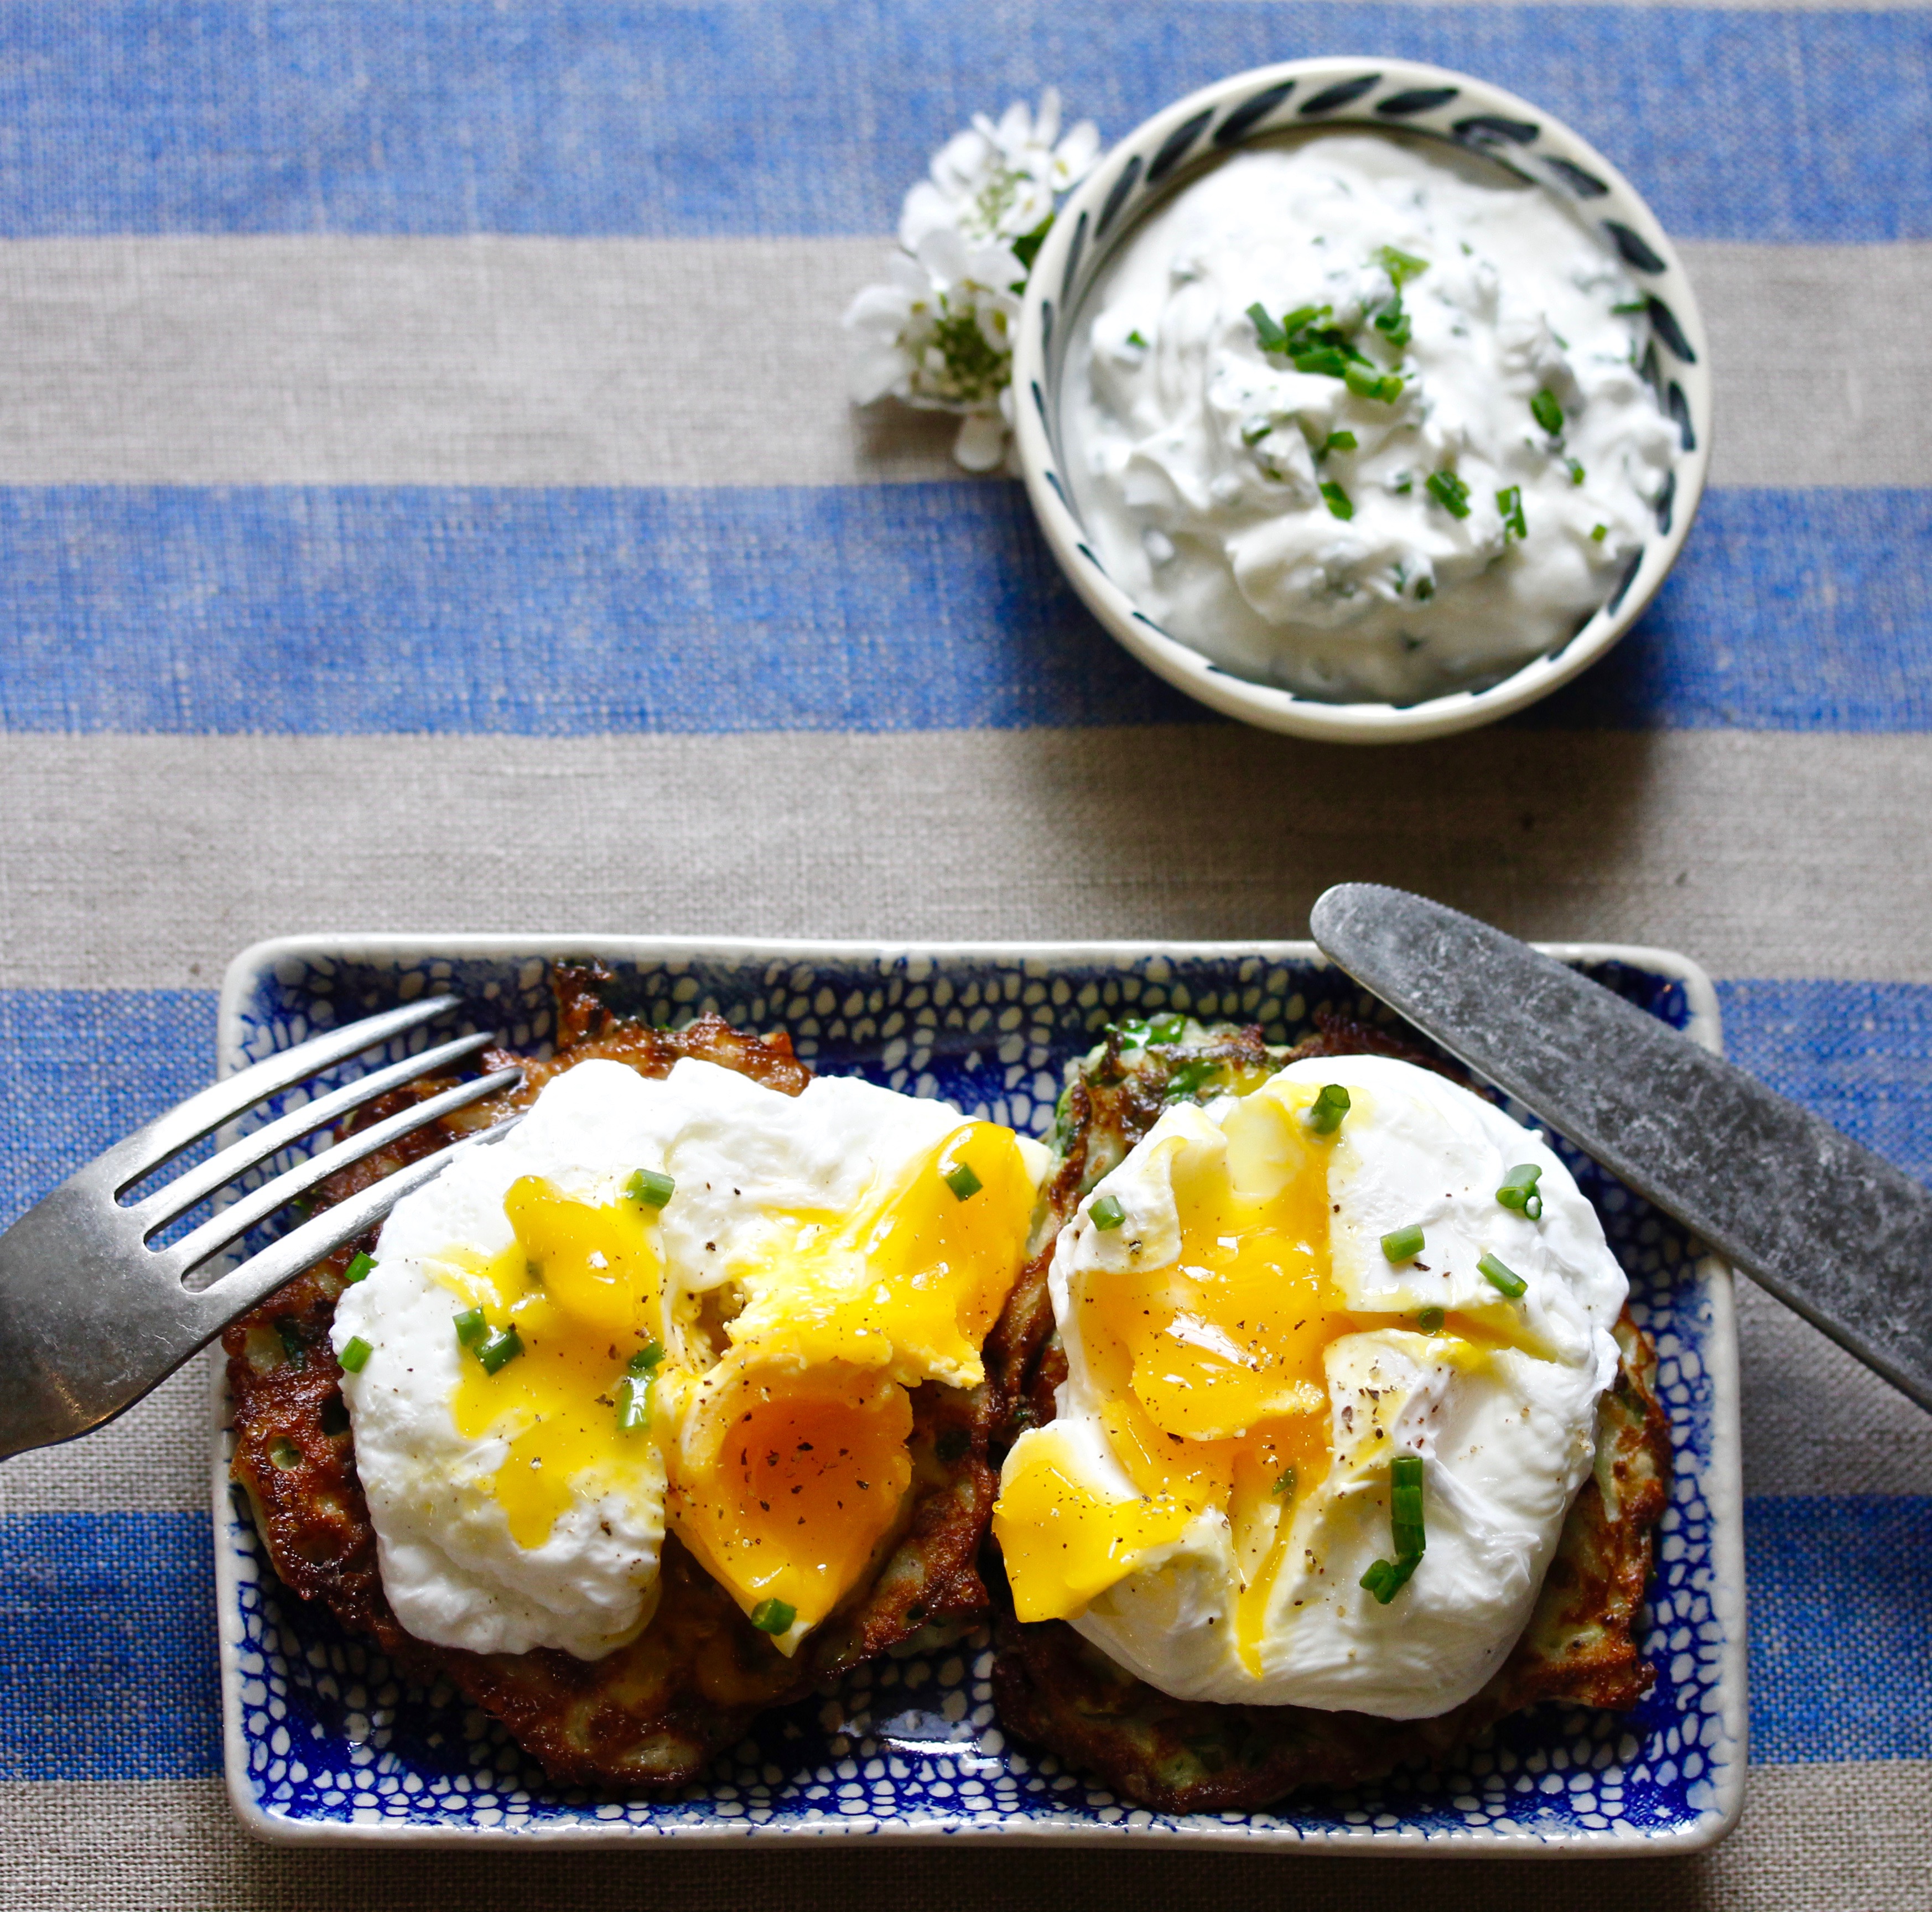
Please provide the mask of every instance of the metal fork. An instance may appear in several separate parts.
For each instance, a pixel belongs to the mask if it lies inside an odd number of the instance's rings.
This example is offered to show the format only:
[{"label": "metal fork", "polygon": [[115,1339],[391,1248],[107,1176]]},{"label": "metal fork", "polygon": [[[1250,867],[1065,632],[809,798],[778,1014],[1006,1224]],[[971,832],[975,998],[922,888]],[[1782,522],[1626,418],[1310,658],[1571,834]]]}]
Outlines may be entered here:
[{"label": "metal fork", "polygon": [[496,1039],[487,1031],[461,1037],[370,1073],[266,1124],[138,1201],[124,1205],[120,1197],[196,1142],[307,1079],[431,1021],[460,1001],[446,995],[361,1020],[275,1055],[195,1095],[88,1163],[0,1235],[0,1457],[74,1438],[106,1423],[144,1396],[241,1315],[381,1218],[406,1193],[439,1175],[457,1155],[507,1133],[510,1122],[411,1164],[297,1226],[204,1286],[189,1288],[187,1279],[252,1227],[330,1176],[416,1130],[517,1083],[520,1070],[503,1069],[446,1090],[358,1132],[243,1195],[172,1244],[150,1248],[153,1236],[253,1166],[376,1098],[472,1056]]}]

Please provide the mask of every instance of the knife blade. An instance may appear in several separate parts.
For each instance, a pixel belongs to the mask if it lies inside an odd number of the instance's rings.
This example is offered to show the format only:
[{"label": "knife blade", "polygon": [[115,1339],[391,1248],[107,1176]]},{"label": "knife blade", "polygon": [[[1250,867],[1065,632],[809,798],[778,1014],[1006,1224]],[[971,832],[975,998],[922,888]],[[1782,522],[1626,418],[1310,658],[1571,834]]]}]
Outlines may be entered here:
[{"label": "knife blade", "polygon": [[1883,1157],[1586,976],[1484,923],[1414,894],[1380,885],[1351,884],[1329,888],[1310,913],[1313,939],[1330,960],[1478,1074],[1494,1082],[1921,1406],[1932,1410],[1932,1193]]}]

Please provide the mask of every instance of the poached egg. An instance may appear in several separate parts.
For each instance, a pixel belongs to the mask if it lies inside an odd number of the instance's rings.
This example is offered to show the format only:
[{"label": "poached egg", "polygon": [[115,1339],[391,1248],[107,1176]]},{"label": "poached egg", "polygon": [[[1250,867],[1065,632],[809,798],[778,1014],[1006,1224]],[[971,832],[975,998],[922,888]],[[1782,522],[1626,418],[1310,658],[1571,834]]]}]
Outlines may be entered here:
[{"label": "poached egg", "polygon": [[553,1079],[518,1127],[400,1201],[384,1226],[372,1268],[339,1300],[333,1332],[387,1595],[404,1627],[425,1641],[484,1653],[554,1647],[596,1659],[637,1635],[652,1617],[666,1525],[788,1655],[857,1588],[903,1520],[910,1481],[910,1389],[926,1383],[970,1388],[984,1379],[980,1347],[1022,1263],[1046,1151],[1003,1127],[853,1079],[817,1078],[794,1098],[711,1063],[684,1058],[662,1079],[591,1059]]},{"label": "poached egg", "polygon": [[[1413,1064],[1366,1055],[1294,1063],[1246,1095],[1173,1107],[1086,1198],[1057,1243],[1049,1286],[1069,1367],[1052,1423],[1024,1433],[1008,1454],[993,1521],[1020,1619],[1063,1619],[1123,1665],[1174,1697],[1428,1718],[1478,1692],[1508,1652],[1527,1620],[1572,1499],[1593,1463],[1598,1399],[1617,1368],[1612,1331],[1627,1289],[1594,1210],[1543,1139],[1466,1090]],[[1420,1467],[1420,1500],[1397,1492]]]}]

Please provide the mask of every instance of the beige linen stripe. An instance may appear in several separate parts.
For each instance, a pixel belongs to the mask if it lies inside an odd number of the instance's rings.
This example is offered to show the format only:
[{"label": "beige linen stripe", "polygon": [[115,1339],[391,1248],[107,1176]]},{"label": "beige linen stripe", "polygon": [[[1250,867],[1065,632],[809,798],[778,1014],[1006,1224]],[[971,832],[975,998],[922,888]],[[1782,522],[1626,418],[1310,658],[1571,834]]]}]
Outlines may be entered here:
[{"label": "beige linen stripe", "polygon": [[[0,482],[754,485],[850,484],[952,476],[946,422],[891,407],[855,414],[844,398],[840,313],[885,256],[884,239],[681,240],[208,236],[16,240],[0,245]],[[1719,407],[1712,482],[1731,485],[1932,484],[1932,437],[1921,425],[1932,395],[1932,335],[1912,324],[1874,325],[1871,315],[1932,308],[1932,245],[1788,246],[1700,243],[1683,248],[1712,331]],[[1854,337],[1858,353],[1820,352],[1817,341]]]},{"label": "beige linen stripe", "polygon": [[1696,731],[1584,734],[1493,730],[1395,752],[1302,745],[1238,726],[1084,730],[533,738],[13,735],[0,763],[0,986],[212,987],[234,951],[265,935],[340,929],[666,932],[902,938],[1297,936],[1320,890],[1336,880],[1381,880],[1426,890],[1528,937],[1646,941],[1682,949],[1718,975],[1932,980],[1932,863],[1907,853],[1932,810],[1932,736]]},{"label": "beige linen stripe", "polygon": [[[0,771],[0,987],[213,987],[232,953],[263,935],[337,928],[931,938],[1295,936],[1322,887],[1351,878],[1420,888],[1529,936],[1642,941],[1681,948],[1720,975],[1932,980],[1932,868],[1901,854],[1932,812],[1932,737],[1696,732],[1632,734],[1490,732],[1393,755],[1299,746],[1239,728],[552,739],[12,737]],[[1742,1301],[1748,1487],[1754,1493],[1932,1492],[1932,1423],[1776,1305],[1747,1289]],[[200,1381],[184,1378],[103,1434],[0,1469],[0,1506],[194,1507],[204,1498]]]},{"label": "beige linen stripe", "polygon": [[460,1906],[467,1912],[632,1912],[642,1905],[704,1912],[763,1907],[944,1907],[950,1912],[1170,1912],[1170,1908],[1278,1906],[1302,1912],[1811,1912],[1828,1905],[1868,1912],[1922,1912],[1932,1866],[1932,1766],[1920,1761],[1754,1767],[1742,1824],[1716,1851],[1693,1858],[1558,1865],[1455,1859],[1394,1860],[1174,1851],[1146,1841],[1127,1848],[897,1847],[872,1842],[686,1852],[653,1845],[579,1853],[284,1850],[252,1844],[230,1818],[218,1781],[0,1785],[0,1891],[14,1912],[402,1912]]}]

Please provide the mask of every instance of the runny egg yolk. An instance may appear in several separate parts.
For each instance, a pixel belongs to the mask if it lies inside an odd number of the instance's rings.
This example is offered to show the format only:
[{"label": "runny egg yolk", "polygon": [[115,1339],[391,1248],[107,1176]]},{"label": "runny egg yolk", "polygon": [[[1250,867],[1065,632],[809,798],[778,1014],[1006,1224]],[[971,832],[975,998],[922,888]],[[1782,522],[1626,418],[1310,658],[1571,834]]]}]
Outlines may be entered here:
[{"label": "runny egg yolk", "polygon": [[910,1388],[928,1382],[970,1388],[985,1378],[980,1349],[1021,1268],[1036,1202],[1035,1183],[1012,1130],[978,1121],[956,1130],[852,1216],[789,1215],[753,1260],[734,1267],[745,1305],[724,1326],[730,1352],[690,1391],[680,1439],[670,1446],[670,1516],[682,1538],[748,1613],[769,1600],[794,1610],[794,1641],[848,1595],[898,1519],[911,1476]]},{"label": "runny egg yolk", "polygon": [[970,1388],[985,1378],[980,1349],[1022,1266],[1036,1201],[1036,1188],[1013,1132],[994,1124],[969,1122],[921,1154],[895,1183],[853,1215],[793,1214],[754,1261],[734,1267],[746,1304],[728,1330],[734,1347],[756,1344],[804,1366],[842,1361],[860,1367],[888,1367],[909,1385],[929,1379]]},{"label": "runny egg yolk", "polygon": [[836,1364],[802,1372],[728,1363],[706,1380],[700,1421],[684,1446],[668,1506],[681,1538],[748,1612],[770,1600],[793,1609],[795,1637],[820,1622],[853,1586],[898,1520],[912,1472],[908,1445],[913,1418],[907,1390],[881,1373]]},{"label": "runny egg yolk", "polygon": [[481,1307],[492,1331],[514,1328],[523,1351],[491,1373],[466,1352],[452,1409],[459,1432],[467,1439],[498,1433],[509,1439],[509,1454],[495,1475],[492,1488],[518,1546],[534,1550],[548,1541],[556,1518],[572,1503],[573,1484],[590,1475],[608,1491],[637,1478],[643,1436],[620,1430],[614,1398],[628,1358],[650,1339],[662,1282],[662,1263],[644,1210],[628,1200],[598,1205],[572,1199],[542,1178],[524,1177],[509,1189],[504,1205],[516,1238],[513,1247],[490,1259],[454,1253],[446,1259],[444,1279],[469,1306]]},{"label": "runny egg yolk", "polygon": [[1242,1583],[1236,1631],[1244,1655],[1257,1651],[1268,1592],[1282,1554],[1294,1504],[1326,1477],[1331,1457],[1324,1353],[1330,1341],[1354,1328],[1331,1271],[1329,1167],[1337,1139],[1316,1133],[1301,1117],[1315,1085],[1286,1082],[1238,1103],[1223,1124],[1228,1148],[1177,1148],[1172,1181],[1180,1225],[1178,1256],[1163,1266],[1082,1270],[1069,1286],[1077,1334],[1112,1451],[1139,1497],[1112,1500],[1073,1478],[1054,1442],[1036,1435],[1014,1456],[993,1519],[1022,1620],[1066,1617],[1133,1569],[1140,1557],[1178,1538],[1201,1512],[1218,1508],[1228,1516]]}]

